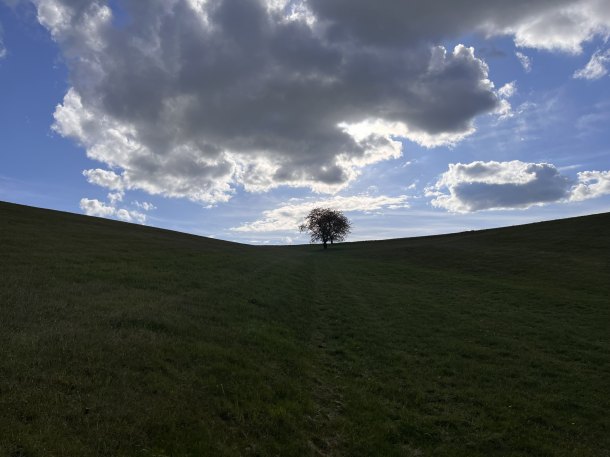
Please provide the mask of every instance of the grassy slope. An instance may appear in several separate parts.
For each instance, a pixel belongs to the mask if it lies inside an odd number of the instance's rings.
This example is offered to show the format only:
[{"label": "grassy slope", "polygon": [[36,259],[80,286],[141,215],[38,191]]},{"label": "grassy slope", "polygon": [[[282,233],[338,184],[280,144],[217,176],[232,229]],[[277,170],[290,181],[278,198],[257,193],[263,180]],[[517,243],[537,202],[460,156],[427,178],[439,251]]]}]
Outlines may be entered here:
[{"label": "grassy slope", "polygon": [[257,248],[92,218],[0,203],[0,455],[23,456],[349,455],[492,456],[610,456],[609,391],[610,214],[457,235],[336,245],[326,253],[316,246]]}]

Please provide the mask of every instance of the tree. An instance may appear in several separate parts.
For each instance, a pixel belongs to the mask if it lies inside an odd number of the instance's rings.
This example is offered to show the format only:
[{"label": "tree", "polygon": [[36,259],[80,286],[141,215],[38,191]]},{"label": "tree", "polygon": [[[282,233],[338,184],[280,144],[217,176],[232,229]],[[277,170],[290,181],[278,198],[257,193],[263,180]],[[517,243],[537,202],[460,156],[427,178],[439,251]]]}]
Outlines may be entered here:
[{"label": "tree", "polygon": [[327,208],[315,208],[310,211],[303,224],[298,227],[301,232],[310,232],[311,238],[311,242],[322,241],[325,250],[327,247],[329,241],[332,245],[334,241],[343,241],[350,232],[351,228],[351,223],[344,214],[340,211]]}]

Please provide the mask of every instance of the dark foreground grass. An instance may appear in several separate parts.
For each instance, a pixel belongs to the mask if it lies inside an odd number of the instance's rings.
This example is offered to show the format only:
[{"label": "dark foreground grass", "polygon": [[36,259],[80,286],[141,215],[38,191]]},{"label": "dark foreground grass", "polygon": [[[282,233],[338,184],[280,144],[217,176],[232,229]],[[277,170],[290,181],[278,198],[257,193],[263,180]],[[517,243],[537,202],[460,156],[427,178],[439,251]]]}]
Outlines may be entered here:
[{"label": "dark foreground grass", "polygon": [[257,248],[109,221],[0,203],[0,456],[309,456],[610,456],[609,379],[610,214],[458,235],[335,245],[325,253],[317,246]]}]

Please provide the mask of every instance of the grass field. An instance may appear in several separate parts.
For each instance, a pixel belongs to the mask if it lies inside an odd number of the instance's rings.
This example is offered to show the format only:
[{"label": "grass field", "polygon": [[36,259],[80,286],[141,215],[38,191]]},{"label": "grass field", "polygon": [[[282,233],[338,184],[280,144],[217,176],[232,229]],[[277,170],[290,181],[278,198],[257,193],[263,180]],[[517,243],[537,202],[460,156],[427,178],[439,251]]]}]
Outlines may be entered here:
[{"label": "grass field", "polygon": [[0,203],[0,456],[44,456],[610,456],[610,213],[510,228],[431,237],[334,245],[325,252],[319,246],[253,247],[89,217]]}]

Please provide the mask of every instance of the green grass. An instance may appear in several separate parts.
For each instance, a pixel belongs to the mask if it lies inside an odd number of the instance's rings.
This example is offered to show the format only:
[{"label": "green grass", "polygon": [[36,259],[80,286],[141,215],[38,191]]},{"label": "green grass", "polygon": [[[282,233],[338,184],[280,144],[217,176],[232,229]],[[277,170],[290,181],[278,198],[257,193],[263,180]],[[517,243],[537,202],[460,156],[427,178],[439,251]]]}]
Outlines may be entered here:
[{"label": "green grass", "polygon": [[253,247],[94,218],[0,203],[0,455],[5,456],[491,456],[610,456],[610,313],[610,213],[510,228],[443,236],[333,245],[326,253],[319,246]]}]

